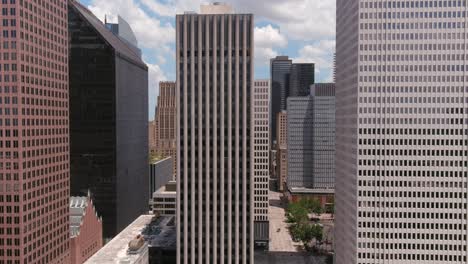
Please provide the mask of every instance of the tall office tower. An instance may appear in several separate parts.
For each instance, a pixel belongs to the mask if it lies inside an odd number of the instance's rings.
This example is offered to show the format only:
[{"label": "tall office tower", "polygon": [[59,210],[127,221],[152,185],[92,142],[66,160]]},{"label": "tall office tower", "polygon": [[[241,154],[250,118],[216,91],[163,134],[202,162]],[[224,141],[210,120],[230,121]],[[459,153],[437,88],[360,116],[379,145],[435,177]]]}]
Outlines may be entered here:
[{"label": "tall office tower", "polygon": [[315,70],[314,71],[315,66],[314,63],[293,63],[291,66],[288,96],[289,97],[308,96],[310,93],[310,86],[314,84]]},{"label": "tall office tower", "polygon": [[270,60],[270,65],[271,93],[271,103],[270,107],[271,111],[271,121],[270,125],[271,137],[272,143],[277,141],[277,116],[282,110],[286,110],[286,100],[288,95],[289,85],[289,78],[292,62],[293,61],[287,57],[289,56],[278,56],[275,58]]},{"label": "tall office tower", "polygon": [[176,110],[176,87],[175,82],[159,82],[159,93],[157,101],[157,105],[155,115],[155,144],[156,154],[162,158],[172,157],[174,177],[176,174],[177,170],[176,137],[177,133],[176,125],[177,121]]},{"label": "tall office tower", "polygon": [[137,53],[118,37],[110,31],[88,10],[77,1],[69,1],[68,16],[70,51],[69,57],[70,73],[70,135],[71,187],[72,196],[86,195],[90,189],[98,213],[103,219],[103,232],[105,238],[111,238],[133,221],[137,217],[147,211],[148,206],[148,68]]},{"label": "tall office tower", "polygon": [[467,90],[464,82],[468,79],[466,65],[467,48],[466,43],[466,1],[359,1],[337,0],[337,65],[336,69],[337,129],[336,237],[336,263],[467,263],[467,165]]},{"label": "tall office tower", "polygon": [[149,153],[152,155],[156,155],[156,121],[154,120],[148,122],[148,139]]},{"label": "tall office tower", "polygon": [[269,221],[268,217],[269,197],[269,177],[270,173],[269,166],[270,143],[269,122],[270,85],[270,80],[255,80],[253,88],[253,104],[254,140],[254,159],[253,163],[254,183],[254,240],[257,245],[262,245],[268,248],[269,236]]},{"label": "tall office tower", "polygon": [[177,250],[178,263],[253,263],[253,222],[254,210],[253,153],[253,121],[251,114],[253,99],[253,29],[254,23],[252,14],[234,14],[230,6],[219,3],[201,6],[201,14],[189,13],[176,16],[177,76],[178,120],[178,166],[177,181],[178,217],[177,233],[178,237]]},{"label": "tall office tower", "polygon": [[277,171],[276,173],[277,177],[278,191],[284,191],[286,186],[287,178],[287,146],[287,112],[284,110],[277,114],[277,119],[278,121],[276,131],[277,129],[278,141],[276,147],[277,147],[276,156],[277,154],[276,160],[277,168],[276,166]]},{"label": "tall office tower", "polygon": [[295,188],[304,189],[315,189],[314,194],[321,194],[317,191],[326,189],[333,190],[335,181],[335,87],[333,83],[321,83],[312,85],[310,89],[310,96],[298,97],[289,97],[287,101],[288,105],[287,117],[288,173],[287,183],[289,191],[294,192]]},{"label": "tall office tower", "polygon": [[0,52],[0,174],[0,263],[70,263],[68,202],[69,196],[68,85],[67,5],[65,0],[59,1],[49,1],[47,5],[36,1],[2,1],[2,34]]}]

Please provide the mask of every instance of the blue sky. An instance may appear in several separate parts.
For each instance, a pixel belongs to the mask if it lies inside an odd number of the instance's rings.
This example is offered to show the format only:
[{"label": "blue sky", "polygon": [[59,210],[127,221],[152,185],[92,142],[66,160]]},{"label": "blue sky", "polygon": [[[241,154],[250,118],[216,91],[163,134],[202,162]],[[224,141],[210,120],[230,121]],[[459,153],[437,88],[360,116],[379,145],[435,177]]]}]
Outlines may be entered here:
[{"label": "blue sky", "polygon": [[[316,81],[321,82],[331,81],[332,77],[333,55],[335,47],[335,0],[228,0],[224,2],[231,4],[237,12],[255,14],[255,78],[269,78],[269,59],[278,55],[287,55],[296,62],[316,62]],[[143,58],[149,67],[149,120],[153,119],[157,96],[159,91],[158,86],[159,81],[175,80],[175,27],[174,23],[175,15],[187,11],[199,11],[200,4],[207,1],[193,0],[79,0],[85,5],[99,18],[104,21],[105,14],[111,22],[115,21],[118,14],[128,21],[135,32],[139,45],[143,52]]]}]

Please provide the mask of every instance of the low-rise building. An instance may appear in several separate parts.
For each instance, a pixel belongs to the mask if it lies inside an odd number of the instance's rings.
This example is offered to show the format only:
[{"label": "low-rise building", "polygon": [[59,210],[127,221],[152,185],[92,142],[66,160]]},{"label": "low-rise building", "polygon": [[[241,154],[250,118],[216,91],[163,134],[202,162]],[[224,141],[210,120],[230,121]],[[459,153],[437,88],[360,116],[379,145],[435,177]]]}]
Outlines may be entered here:
[{"label": "low-rise building", "polygon": [[105,264],[109,263],[124,264],[144,264],[155,263],[162,264],[175,263],[176,259],[176,240],[175,217],[168,217],[162,216],[158,217],[153,215],[141,215],[88,260],[85,264]]},{"label": "low-rise building", "polygon": [[159,159],[157,158],[151,161],[150,160],[149,177],[149,203],[150,209],[153,202],[153,194],[162,187],[166,185],[169,181],[173,180],[173,157],[166,157],[168,158]]},{"label": "low-rise building", "polygon": [[155,216],[176,216],[176,181],[170,181],[165,185],[161,187],[155,192],[153,194],[153,198],[152,211]]},{"label": "low-rise building", "polygon": [[90,197],[90,195],[83,197],[70,197],[70,244],[71,264],[82,264],[102,247],[103,243],[102,224],[102,220],[98,215],[95,209],[93,202]]}]

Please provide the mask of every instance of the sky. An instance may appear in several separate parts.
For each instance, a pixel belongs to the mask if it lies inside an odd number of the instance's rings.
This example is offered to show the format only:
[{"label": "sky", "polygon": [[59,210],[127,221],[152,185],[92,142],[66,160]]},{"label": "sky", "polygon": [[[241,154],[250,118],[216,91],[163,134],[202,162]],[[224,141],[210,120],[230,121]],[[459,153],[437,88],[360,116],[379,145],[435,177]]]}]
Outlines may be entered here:
[{"label": "sky", "polygon": [[[333,55],[335,48],[335,0],[226,0],[222,1],[231,4],[237,13],[253,13],[255,17],[255,30],[254,34],[255,50],[255,78],[260,79],[269,78],[269,60],[278,55],[286,55],[293,59],[293,62],[314,62],[316,70],[315,74],[316,82],[328,82],[332,80]],[[135,34],[143,54],[143,58],[149,68],[149,119],[153,120],[157,98],[159,91],[158,82],[163,81],[174,81],[176,77],[175,66],[175,15],[188,11],[198,12],[200,4],[208,2],[197,0],[79,0],[85,5],[102,21],[106,16],[109,22],[116,22],[118,14],[129,23]]]}]

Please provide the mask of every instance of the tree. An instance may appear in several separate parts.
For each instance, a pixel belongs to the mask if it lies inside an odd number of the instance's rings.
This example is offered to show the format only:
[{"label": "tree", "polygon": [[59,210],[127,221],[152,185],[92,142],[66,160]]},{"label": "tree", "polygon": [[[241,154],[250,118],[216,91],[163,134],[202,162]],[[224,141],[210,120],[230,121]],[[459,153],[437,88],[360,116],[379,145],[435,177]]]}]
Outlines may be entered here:
[{"label": "tree", "polygon": [[307,209],[301,205],[302,204],[295,202],[293,202],[288,204],[287,211],[288,215],[287,216],[287,221],[290,223],[298,223],[303,222],[308,220],[307,211]]},{"label": "tree", "polygon": [[299,233],[299,238],[306,248],[307,248],[309,244],[312,240],[314,237],[314,232],[313,227],[311,224],[307,223],[302,223],[304,224],[299,225],[300,232]]},{"label": "tree", "polygon": [[323,238],[323,228],[322,226],[318,224],[313,224],[315,225],[311,225],[311,229],[312,237],[316,239],[319,242],[321,242]]},{"label": "tree", "polygon": [[326,207],[325,209],[326,213],[328,213],[332,215],[333,217],[335,209],[335,205],[333,201],[332,203],[327,203],[325,207]]}]

